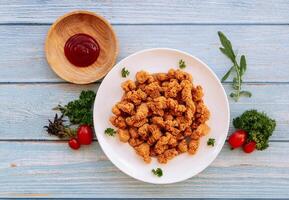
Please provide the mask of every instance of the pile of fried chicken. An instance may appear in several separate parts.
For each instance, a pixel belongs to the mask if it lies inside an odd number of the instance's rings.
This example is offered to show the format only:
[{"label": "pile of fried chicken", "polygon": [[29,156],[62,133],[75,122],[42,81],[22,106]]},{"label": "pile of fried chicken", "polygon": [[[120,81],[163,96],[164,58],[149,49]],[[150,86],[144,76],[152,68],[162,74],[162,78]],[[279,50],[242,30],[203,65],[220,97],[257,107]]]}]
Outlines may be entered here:
[{"label": "pile of fried chicken", "polygon": [[130,80],[123,82],[121,86],[124,91],[121,101],[115,104],[112,109],[113,116],[110,118],[110,122],[117,128],[117,133],[121,142],[128,142],[143,159],[147,163],[151,163],[151,157],[157,157],[158,163],[166,163],[179,154],[186,152],[190,154],[195,154],[198,149],[201,137],[207,134],[210,130],[209,126],[205,123],[210,118],[210,113],[203,100],[203,91],[201,86],[194,86],[191,75],[181,70],[170,69],[167,73],[159,73],[151,74],[145,71],[140,71],[135,74],[136,81]]}]

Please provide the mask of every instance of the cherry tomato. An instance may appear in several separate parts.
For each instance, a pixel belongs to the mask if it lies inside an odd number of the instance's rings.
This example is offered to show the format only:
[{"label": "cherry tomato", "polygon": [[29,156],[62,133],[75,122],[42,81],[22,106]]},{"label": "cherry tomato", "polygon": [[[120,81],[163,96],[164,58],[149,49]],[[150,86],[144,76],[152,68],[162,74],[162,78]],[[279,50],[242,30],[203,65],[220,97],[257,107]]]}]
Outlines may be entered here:
[{"label": "cherry tomato", "polygon": [[251,141],[247,143],[243,146],[243,151],[246,153],[250,153],[254,151],[256,147],[256,142],[252,141]]},{"label": "cherry tomato", "polygon": [[238,130],[236,131],[230,136],[228,141],[232,148],[237,148],[242,146],[245,142],[247,138],[247,132],[243,130]]},{"label": "cherry tomato", "polygon": [[84,145],[88,145],[92,142],[93,138],[93,134],[92,129],[90,126],[86,125],[83,125],[79,126],[79,127],[77,131],[77,136],[79,143]]},{"label": "cherry tomato", "polygon": [[80,144],[76,138],[71,138],[68,142],[69,145],[72,149],[76,149],[75,150],[80,148]]}]

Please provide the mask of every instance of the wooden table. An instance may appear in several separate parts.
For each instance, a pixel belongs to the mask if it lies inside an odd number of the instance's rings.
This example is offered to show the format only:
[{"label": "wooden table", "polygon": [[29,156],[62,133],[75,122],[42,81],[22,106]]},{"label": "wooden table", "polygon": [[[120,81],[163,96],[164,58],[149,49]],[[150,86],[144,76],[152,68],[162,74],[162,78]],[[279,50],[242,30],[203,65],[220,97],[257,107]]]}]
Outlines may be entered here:
[{"label": "wooden table", "polygon": [[[124,1],[120,0],[98,1],[81,0],[69,1],[52,0],[48,1],[28,0],[1,0],[0,5],[0,154],[0,197],[149,197],[288,197],[289,193],[289,43],[289,2],[285,0],[267,1],[262,0],[208,1],[170,0]],[[47,135],[42,128],[55,113],[50,109],[59,103],[65,103],[77,97],[81,90],[88,89],[97,90],[100,82],[85,86],[69,84],[60,79],[50,70],[44,55],[44,40],[49,27],[58,16],[75,9],[86,9],[97,12],[104,16],[113,24],[120,42],[120,51],[119,60],[139,50],[155,47],[170,47],[186,51],[198,57],[207,63],[220,78],[230,66],[230,61],[217,50],[220,45],[217,34],[219,30],[223,31],[231,40],[239,55],[245,53],[248,61],[248,70],[244,78],[244,88],[254,93],[252,98],[242,98],[237,104],[230,99],[231,113],[232,117],[239,115],[245,110],[253,108],[264,111],[277,120],[277,127],[271,139],[269,148],[265,151],[247,155],[238,150],[232,152],[226,144],[217,158],[208,168],[198,175],[181,183],[166,185],[155,185],[139,182],[121,172],[106,158],[97,142],[90,146],[77,151],[70,150],[66,142]],[[228,82],[224,84],[228,94],[232,83]]]}]

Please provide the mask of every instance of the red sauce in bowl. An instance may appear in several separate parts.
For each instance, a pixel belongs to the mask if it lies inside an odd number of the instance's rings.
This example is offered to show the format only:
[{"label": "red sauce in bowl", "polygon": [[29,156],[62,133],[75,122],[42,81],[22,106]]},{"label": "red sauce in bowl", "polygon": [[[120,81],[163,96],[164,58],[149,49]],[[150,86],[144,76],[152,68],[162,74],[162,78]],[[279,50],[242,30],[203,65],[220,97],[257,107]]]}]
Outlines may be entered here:
[{"label": "red sauce in bowl", "polygon": [[86,34],[80,33],[81,34],[76,34],[69,38],[65,44],[64,48],[64,52],[67,59],[74,65],[78,67],[86,67],[94,63],[97,59],[99,57],[100,49],[99,45],[96,40],[92,37]]}]

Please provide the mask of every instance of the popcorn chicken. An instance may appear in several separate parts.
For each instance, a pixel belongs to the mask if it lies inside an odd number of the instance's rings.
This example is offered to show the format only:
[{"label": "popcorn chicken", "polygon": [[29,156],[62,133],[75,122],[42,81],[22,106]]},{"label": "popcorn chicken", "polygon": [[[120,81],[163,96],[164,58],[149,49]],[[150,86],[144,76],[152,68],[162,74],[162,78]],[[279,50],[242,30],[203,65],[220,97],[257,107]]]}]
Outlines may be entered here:
[{"label": "popcorn chicken", "polygon": [[183,139],[178,145],[178,149],[180,153],[183,153],[188,151],[188,147],[187,143],[185,139]]},{"label": "popcorn chicken", "polygon": [[126,128],[126,123],[124,118],[120,116],[113,116],[110,118],[110,122],[115,126],[118,128],[122,129]]},{"label": "popcorn chicken", "polygon": [[115,105],[114,105],[112,109],[112,113],[117,116],[121,115],[121,112],[119,108]]},{"label": "popcorn chicken", "polygon": [[166,150],[163,154],[162,154],[158,156],[158,160],[160,163],[165,164],[170,160],[174,158],[174,157],[178,155],[178,151],[174,148]]},{"label": "popcorn chicken", "polygon": [[138,138],[130,138],[129,141],[128,141],[131,146],[134,147],[141,145],[143,142],[144,144],[144,141]]},{"label": "popcorn chicken", "polygon": [[150,74],[148,72],[144,71],[139,71],[141,72],[137,72],[136,75],[136,81],[141,84],[146,82],[149,78]]},{"label": "popcorn chicken", "polygon": [[136,74],[136,81],[128,80],[122,83],[121,87],[125,92],[120,102],[116,103],[112,108],[112,113],[115,115],[110,118],[111,124],[118,128],[117,133],[121,142],[128,142],[135,150],[137,154],[141,156],[146,163],[151,163],[151,157],[156,157],[159,163],[166,163],[179,154],[187,152],[194,155],[198,150],[200,138],[208,133],[210,129],[206,122],[210,118],[210,113],[203,100],[204,93],[201,86],[193,86],[191,75],[179,69],[176,70],[172,69],[165,73],[150,74],[142,70]]},{"label": "popcorn chicken", "polygon": [[144,141],[145,140],[148,138],[149,134],[148,127],[150,126],[147,124],[142,125],[138,130],[138,133]]},{"label": "popcorn chicken", "polygon": [[130,137],[133,138],[138,138],[139,137],[138,130],[138,129],[134,127],[130,127],[132,128],[129,128]]},{"label": "popcorn chicken", "polygon": [[133,114],[134,112],[134,104],[133,104],[129,102],[122,101],[118,103],[117,102],[116,106],[118,109],[124,112],[129,114]]},{"label": "popcorn chicken", "polygon": [[136,89],[136,85],[134,81],[130,80],[128,80],[124,82],[121,84],[122,89],[126,92],[128,92]]},{"label": "popcorn chicken", "polygon": [[162,88],[165,88],[163,89],[164,91],[164,96],[168,98],[169,97],[175,98],[177,95],[180,90],[181,92],[181,87],[176,79],[171,79],[167,86]]},{"label": "popcorn chicken", "polygon": [[199,138],[208,134],[210,130],[210,127],[206,124],[200,124],[196,130],[192,132],[194,133],[191,134],[191,138],[197,140],[195,139],[199,139]]},{"label": "popcorn chicken", "polygon": [[146,86],[145,86],[144,90],[148,96],[149,96],[153,98],[159,97],[161,95],[160,91],[161,93],[162,89],[160,85],[159,86],[158,82],[153,82],[151,83]]},{"label": "popcorn chicken", "polygon": [[131,91],[130,91],[125,94],[124,99],[125,100],[127,100],[135,104],[136,105],[140,105],[144,99],[145,100],[147,98],[147,94],[140,89],[135,90]]},{"label": "popcorn chicken", "polygon": [[200,141],[198,140],[193,140],[193,139],[189,142],[189,146],[188,153],[192,155],[195,154],[196,154],[197,151],[199,146]]},{"label": "popcorn chicken", "polygon": [[189,74],[179,69],[175,71],[174,74],[175,78],[179,80],[179,81],[186,80],[190,82],[191,84],[192,80],[192,76]]},{"label": "popcorn chicken", "polygon": [[119,129],[118,128],[117,133],[119,137],[119,140],[125,143],[128,142],[129,138],[130,140],[130,135],[128,130],[126,129]]},{"label": "popcorn chicken", "polygon": [[146,143],[142,143],[142,144],[136,147],[135,148],[136,151],[138,155],[140,155],[146,163],[150,163],[151,162],[150,151],[150,146]]},{"label": "popcorn chicken", "polygon": [[192,89],[193,102],[194,101],[199,101],[203,98],[204,94],[201,86],[197,86],[197,87]]}]

